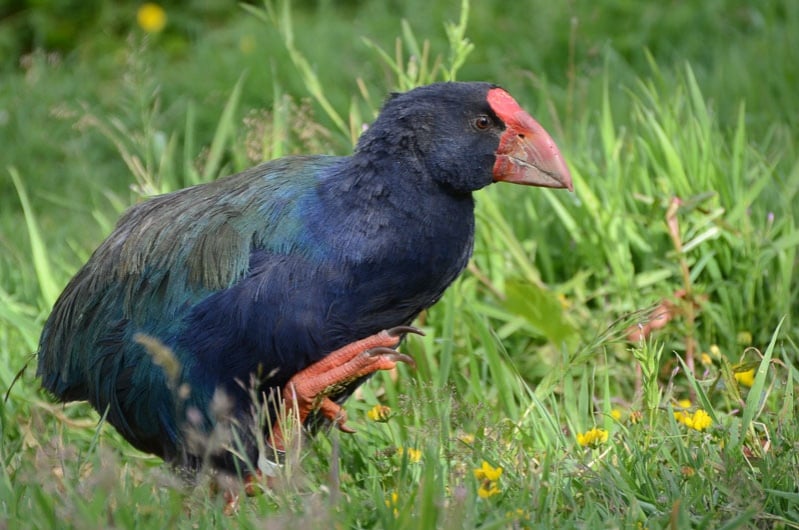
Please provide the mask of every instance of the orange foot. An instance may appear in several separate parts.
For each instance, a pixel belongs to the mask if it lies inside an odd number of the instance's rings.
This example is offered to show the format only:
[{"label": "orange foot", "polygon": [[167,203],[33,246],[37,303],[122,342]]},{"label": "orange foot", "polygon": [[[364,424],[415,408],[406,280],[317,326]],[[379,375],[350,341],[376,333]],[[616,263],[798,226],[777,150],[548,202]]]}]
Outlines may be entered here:
[{"label": "orange foot", "polygon": [[[424,334],[421,330],[408,326],[398,326],[381,332],[338,349],[294,375],[282,391],[287,410],[296,410],[301,425],[312,411],[318,410],[344,432],[355,432],[346,423],[346,415],[339,405],[329,398],[328,394],[335,389],[352,381],[380,370],[388,370],[394,368],[399,361],[415,366],[414,359],[395,350],[402,336],[406,333]],[[284,450],[284,438],[278,422],[274,427],[269,444],[274,448],[280,450]]]}]

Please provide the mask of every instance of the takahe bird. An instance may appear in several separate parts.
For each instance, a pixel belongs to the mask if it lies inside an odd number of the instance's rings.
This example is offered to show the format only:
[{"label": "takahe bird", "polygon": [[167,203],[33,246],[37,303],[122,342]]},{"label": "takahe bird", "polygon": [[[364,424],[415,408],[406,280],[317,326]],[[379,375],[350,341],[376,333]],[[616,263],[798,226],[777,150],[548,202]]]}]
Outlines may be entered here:
[{"label": "takahe bird", "polygon": [[[253,406],[276,388],[302,423],[312,417],[326,418],[347,431],[340,403],[370,374],[411,360],[394,350],[418,313],[434,304],[466,266],[474,245],[473,192],[498,181],[572,190],[571,175],[549,134],[504,89],[488,83],[438,83],[390,96],[375,123],[363,133],[352,156],[294,156],[271,161],[229,177],[149,199],[127,210],[113,231],[64,289],[44,327],[39,346],[38,371],[44,387],[62,401],[87,400],[136,448],[154,454],[179,467],[195,469],[210,457],[188,440],[189,428],[209,433],[220,419],[212,409],[215,392],[224,391],[240,445],[236,452],[257,463],[259,440],[282,450],[284,441],[274,402],[265,403],[274,427],[256,434]],[[212,466],[232,472],[242,462],[227,453],[211,456]],[[171,351],[171,365],[152,350]]]}]

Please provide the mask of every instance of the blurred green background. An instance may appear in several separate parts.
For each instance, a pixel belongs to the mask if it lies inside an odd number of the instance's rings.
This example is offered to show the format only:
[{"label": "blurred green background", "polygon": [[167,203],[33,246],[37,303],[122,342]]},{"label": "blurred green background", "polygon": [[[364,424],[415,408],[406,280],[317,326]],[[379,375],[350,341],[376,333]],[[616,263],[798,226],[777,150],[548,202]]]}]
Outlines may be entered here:
[{"label": "blurred green background", "polygon": [[[770,0],[754,2],[730,0],[649,2],[576,0],[569,2],[474,2],[467,35],[476,45],[459,78],[493,80],[515,91],[545,82],[566,124],[598,107],[598,79],[608,70],[614,92],[650,72],[647,50],[664,73],[690,63],[706,96],[712,102],[721,124],[733,125],[740,101],[747,101],[747,119],[758,134],[767,135],[777,123],[792,131],[799,121],[799,104],[793,88],[798,85],[797,9],[790,1]],[[120,104],[120,95],[131,89],[130,50],[141,43],[145,33],[135,21],[139,2],[90,0],[5,0],[0,8],[0,72],[3,76],[0,113],[0,167],[15,165],[26,178],[45,181],[49,191],[69,194],[72,178],[87,178],[86,169],[92,168],[91,180],[118,186],[121,178],[112,149],[98,149],[96,138],[75,134],[72,120],[57,113],[59,105],[80,103],[105,112]],[[179,121],[188,100],[208,109],[219,107],[240,74],[247,71],[241,108],[268,107],[275,83],[297,98],[307,95],[301,79],[287,59],[277,32],[229,2],[220,0],[162,2],[168,20],[164,31],[148,37],[146,49],[136,58],[151,80],[155,78],[166,118]],[[364,36],[391,51],[402,19],[407,20],[416,33],[430,40],[434,50],[445,50],[446,40],[441,21],[456,19],[459,1],[294,1],[297,47],[305,54],[325,84],[328,97],[338,108],[346,107],[356,90],[355,79],[361,77],[370,86],[386,91],[390,75],[361,40]],[[198,112],[199,131],[209,131],[216,117],[212,113]],[[7,178],[0,180],[3,207],[12,207]],[[58,163],[81,150],[80,170]],[[624,116],[624,98],[617,98],[613,110]]]}]

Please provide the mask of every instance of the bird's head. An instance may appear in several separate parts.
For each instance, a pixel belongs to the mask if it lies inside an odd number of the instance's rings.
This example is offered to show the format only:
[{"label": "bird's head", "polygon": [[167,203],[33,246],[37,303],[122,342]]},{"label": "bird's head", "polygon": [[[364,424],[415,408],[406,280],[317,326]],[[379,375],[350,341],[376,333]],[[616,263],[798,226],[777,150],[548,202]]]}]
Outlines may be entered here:
[{"label": "bird's head", "polygon": [[432,84],[391,96],[385,104],[377,120],[359,141],[358,151],[390,156],[398,151],[419,161],[433,180],[457,193],[466,193],[482,188],[493,182],[506,182],[541,187],[573,189],[571,175],[554,141],[538,122],[525,112],[508,92],[501,88],[487,83],[453,83]]}]

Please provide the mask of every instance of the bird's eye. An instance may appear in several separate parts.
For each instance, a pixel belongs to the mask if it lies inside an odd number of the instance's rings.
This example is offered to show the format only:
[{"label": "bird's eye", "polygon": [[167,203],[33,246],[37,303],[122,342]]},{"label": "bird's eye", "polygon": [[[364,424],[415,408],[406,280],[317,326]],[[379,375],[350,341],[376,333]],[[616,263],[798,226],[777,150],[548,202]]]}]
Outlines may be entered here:
[{"label": "bird's eye", "polygon": [[481,115],[474,119],[474,125],[478,130],[484,130],[490,127],[491,121],[489,117],[485,115]]}]

